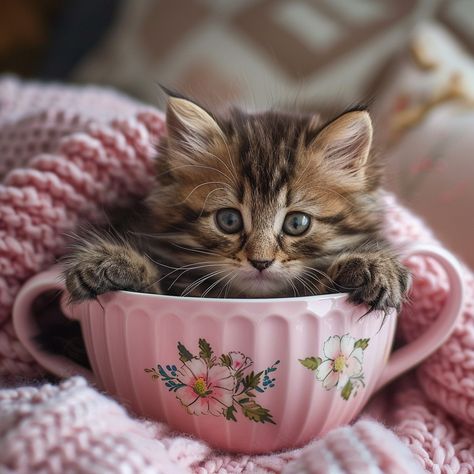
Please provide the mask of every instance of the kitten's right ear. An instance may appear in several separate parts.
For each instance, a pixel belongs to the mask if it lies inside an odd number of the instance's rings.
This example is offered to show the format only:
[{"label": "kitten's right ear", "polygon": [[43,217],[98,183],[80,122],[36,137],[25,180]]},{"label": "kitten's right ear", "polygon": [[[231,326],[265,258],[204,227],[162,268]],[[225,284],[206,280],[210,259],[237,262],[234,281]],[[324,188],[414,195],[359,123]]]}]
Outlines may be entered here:
[{"label": "kitten's right ear", "polygon": [[190,100],[178,95],[169,95],[167,109],[167,115],[166,119],[168,131],[168,135],[172,143],[176,145],[183,144],[195,151],[203,151],[207,149],[210,143],[218,137],[222,135],[222,131],[217,123],[211,115],[201,107]]},{"label": "kitten's right ear", "polygon": [[353,110],[345,113],[334,120],[324,127],[319,133],[311,145],[311,148],[322,156],[325,161],[334,169],[347,172],[351,174],[356,174],[363,170],[368,160],[372,142],[372,125],[370,117],[366,110]]}]

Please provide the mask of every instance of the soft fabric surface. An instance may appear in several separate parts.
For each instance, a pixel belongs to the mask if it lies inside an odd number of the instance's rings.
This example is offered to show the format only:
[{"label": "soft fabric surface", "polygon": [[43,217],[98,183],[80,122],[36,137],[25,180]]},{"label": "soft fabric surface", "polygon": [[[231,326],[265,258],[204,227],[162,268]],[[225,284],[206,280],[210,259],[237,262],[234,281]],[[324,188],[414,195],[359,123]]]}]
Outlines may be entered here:
[{"label": "soft fabric surface", "polygon": [[[44,472],[51,473],[175,473],[186,472],[209,473],[268,472],[307,473],[414,473],[426,471],[437,473],[474,473],[474,305],[474,281],[470,272],[464,269],[468,291],[466,308],[453,337],[417,370],[416,375],[395,383],[373,401],[367,411],[382,420],[392,431],[373,421],[361,420],[351,427],[339,428],[301,450],[265,456],[229,456],[213,451],[201,442],[170,433],[162,423],[134,420],[117,404],[86,385],[80,377],[67,380],[59,386],[41,385],[0,390],[0,471],[10,473]],[[11,323],[11,310],[16,293],[26,279],[51,265],[64,248],[63,233],[74,229],[84,217],[100,219],[104,207],[144,193],[151,185],[154,144],[164,129],[163,118],[160,113],[109,91],[89,88],[78,89],[55,85],[24,84],[12,78],[0,79],[0,156],[4,171],[11,168],[0,187],[0,371],[5,376],[21,377],[29,385],[43,373],[17,341]],[[438,265],[426,258],[415,257],[408,263],[415,277],[410,303],[401,315],[400,335],[409,340],[414,339],[436,319],[448,291],[446,280]],[[393,196],[387,196],[386,233],[396,244],[437,241],[420,220],[398,205]]]}]

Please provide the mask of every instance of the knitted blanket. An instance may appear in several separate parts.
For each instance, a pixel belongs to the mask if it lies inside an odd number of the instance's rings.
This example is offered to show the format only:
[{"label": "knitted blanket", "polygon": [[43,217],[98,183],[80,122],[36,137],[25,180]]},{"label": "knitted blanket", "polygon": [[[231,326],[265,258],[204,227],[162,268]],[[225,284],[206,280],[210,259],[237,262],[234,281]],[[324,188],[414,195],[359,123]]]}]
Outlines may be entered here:
[{"label": "knitted blanket", "polygon": [[[0,375],[16,378],[16,386],[0,389],[0,472],[11,473],[222,473],[265,472],[304,473],[427,473],[474,473],[474,279],[467,267],[463,270],[468,289],[467,304],[462,318],[452,337],[411,375],[395,382],[373,400],[363,416],[354,425],[337,429],[302,449],[263,456],[228,455],[214,451],[201,441],[173,433],[162,423],[133,419],[119,404],[87,385],[83,379],[74,377],[57,385],[41,383],[42,372],[16,338],[11,321],[12,306],[19,288],[32,275],[49,267],[64,250],[64,232],[73,230],[84,218],[101,220],[103,208],[144,193],[151,186],[154,145],[164,128],[162,113],[108,90],[88,87],[82,88],[24,83],[12,77],[2,77],[0,81],[0,277]],[[409,341],[421,334],[437,316],[449,290],[441,268],[428,258],[414,257],[408,262],[415,279],[410,302],[400,317],[400,336]],[[421,220],[399,205],[393,196],[387,196],[386,234],[396,243],[417,241],[439,244]]]}]

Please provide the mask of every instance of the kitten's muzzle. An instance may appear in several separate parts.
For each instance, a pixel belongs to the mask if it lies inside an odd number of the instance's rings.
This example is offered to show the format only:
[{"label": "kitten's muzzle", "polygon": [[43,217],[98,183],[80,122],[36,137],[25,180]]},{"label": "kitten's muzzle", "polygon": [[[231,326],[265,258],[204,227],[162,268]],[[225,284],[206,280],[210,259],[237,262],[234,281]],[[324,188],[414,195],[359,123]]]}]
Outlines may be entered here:
[{"label": "kitten's muzzle", "polygon": [[249,261],[253,267],[254,267],[260,271],[262,271],[266,269],[271,266],[274,261],[275,260],[253,260],[249,259]]}]

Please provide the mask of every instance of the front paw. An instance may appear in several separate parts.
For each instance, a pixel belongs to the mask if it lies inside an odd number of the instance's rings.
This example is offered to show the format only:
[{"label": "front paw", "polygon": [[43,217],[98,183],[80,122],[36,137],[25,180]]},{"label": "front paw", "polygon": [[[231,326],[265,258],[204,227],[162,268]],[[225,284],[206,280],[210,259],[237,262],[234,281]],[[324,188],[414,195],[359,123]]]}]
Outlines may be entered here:
[{"label": "front paw", "polygon": [[94,298],[99,295],[110,291],[125,290],[140,292],[148,292],[159,293],[158,278],[158,273],[154,265],[132,248],[113,244],[102,243],[97,245],[86,244],[76,250],[65,261],[64,275],[66,287],[70,295],[71,301],[78,302]]},{"label": "front paw", "polygon": [[404,300],[410,284],[410,272],[391,254],[378,254],[372,255],[356,254],[339,259],[333,265],[329,271],[340,290],[349,293],[349,300],[356,304],[366,304],[372,310],[380,310],[387,314],[392,307],[399,311]]}]

